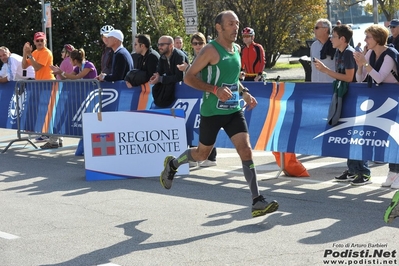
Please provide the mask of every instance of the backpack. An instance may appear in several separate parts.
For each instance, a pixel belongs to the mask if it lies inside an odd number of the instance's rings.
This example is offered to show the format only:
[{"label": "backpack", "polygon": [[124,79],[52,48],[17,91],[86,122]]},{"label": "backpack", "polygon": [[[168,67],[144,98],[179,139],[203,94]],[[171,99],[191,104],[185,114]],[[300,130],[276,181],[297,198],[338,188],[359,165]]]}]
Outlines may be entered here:
[{"label": "backpack", "polygon": [[157,83],[152,88],[152,93],[154,101],[154,104],[159,107],[164,108],[169,107],[175,100],[175,83],[171,83],[167,84]]}]

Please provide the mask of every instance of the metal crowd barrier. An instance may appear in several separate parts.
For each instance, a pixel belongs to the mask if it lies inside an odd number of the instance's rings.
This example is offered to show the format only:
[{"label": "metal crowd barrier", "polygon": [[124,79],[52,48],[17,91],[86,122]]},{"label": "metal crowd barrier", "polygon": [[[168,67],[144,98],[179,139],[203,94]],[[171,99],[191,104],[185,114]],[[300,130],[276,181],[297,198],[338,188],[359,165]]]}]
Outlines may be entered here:
[{"label": "metal crowd barrier", "polygon": [[[32,136],[45,135],[50,136],[83,137],[82,124],[82,115],[86,112],[90,112],[101,113],[102,109],[102,90],[98,80],[81,79],[79,80],[43,80],[39,81],[35,80],[25,80],[17,81],[15,87],[15,93],[13,97],[15,106],[15,118],[17,126],[17,138],[11,141],[1,153],[5,153],[14,142],[26,141],[37,149],[37,147],[31,140]],[[28,135],[23,138],[22,135]]]}]

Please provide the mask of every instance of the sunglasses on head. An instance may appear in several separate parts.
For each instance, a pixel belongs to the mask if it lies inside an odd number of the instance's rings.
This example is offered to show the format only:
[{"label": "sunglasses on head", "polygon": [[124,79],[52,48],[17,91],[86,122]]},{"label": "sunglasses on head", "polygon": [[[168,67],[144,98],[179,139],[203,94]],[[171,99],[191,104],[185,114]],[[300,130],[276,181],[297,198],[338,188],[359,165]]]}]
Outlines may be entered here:
[{"label": "sunglasses on head", "polygon": [[42,39],[37,39],[39,40],[35,40],[35,42],[44,42],[44,40]]},{"label": "sunglasses on head", "polygon": [[241,36],[244,38],[250,38],[252,35],[245,34]]},{"label": "sunglasses on head", "polygon": [[201,41],[197,42],[194,42],[194,40],[191,44],[195,46],[199,45],[203,45],[205,43]]}]

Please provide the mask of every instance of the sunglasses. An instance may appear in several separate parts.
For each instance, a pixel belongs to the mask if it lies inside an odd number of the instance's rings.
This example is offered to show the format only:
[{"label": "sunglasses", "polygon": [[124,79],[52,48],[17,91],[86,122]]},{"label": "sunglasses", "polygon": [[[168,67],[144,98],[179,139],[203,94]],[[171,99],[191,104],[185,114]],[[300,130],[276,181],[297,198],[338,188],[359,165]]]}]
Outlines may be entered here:
[{"label": "sunglasses", "polygon": [[44,42],[44,40],[42,39],[37,39],[39,40],[35,40],[35,42]]},{"label": "sunglasses", "polygon": [[390,29],[395,28],[396,28],[396,26],[389,26],[389,28],[392,28]]},{"label": "sunglasses", "polygon": [[193,42],[191,43],[193,46],[202,45],[205,43],[201,41],[199,42]]},{"label": "sunglasses", "polygon": [[242,35],[243,38],[248,38],[252,37],[252,35]]},{"label": "sunglasses", "polygon": [[325,28],[327,27],[323,27],[315,26],[314,29],[317,30],[320,28]]},{"label": "sunglasses", "polygon": [[169,45],[172,43],[158,43],[157,46],[159,47],[160,46]]}]

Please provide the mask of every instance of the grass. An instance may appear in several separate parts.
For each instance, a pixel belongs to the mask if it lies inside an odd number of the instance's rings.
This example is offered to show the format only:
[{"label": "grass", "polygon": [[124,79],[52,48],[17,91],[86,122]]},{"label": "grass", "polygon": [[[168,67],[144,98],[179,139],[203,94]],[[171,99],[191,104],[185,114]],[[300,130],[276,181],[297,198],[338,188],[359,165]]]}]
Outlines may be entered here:
[{"label": "grass", "polygon": [[287,62],[288,63],[276,63],[274,67],[272,68],[275,69],[289,69],[298,68],[302,68],[302,65],[299,63],[291,64]]}]

